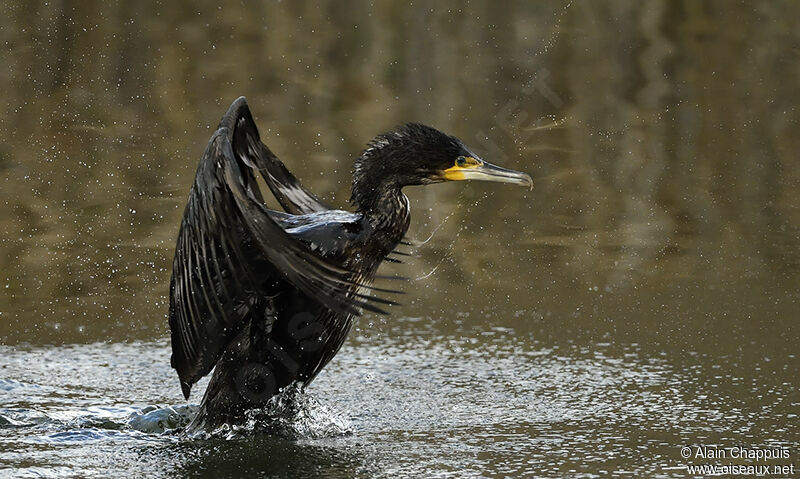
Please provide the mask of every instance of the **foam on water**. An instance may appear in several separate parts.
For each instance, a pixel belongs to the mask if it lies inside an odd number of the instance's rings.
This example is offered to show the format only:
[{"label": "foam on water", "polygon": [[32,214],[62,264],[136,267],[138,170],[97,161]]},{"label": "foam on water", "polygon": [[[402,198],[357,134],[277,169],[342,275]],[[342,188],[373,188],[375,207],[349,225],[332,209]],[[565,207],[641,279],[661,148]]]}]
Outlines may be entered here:
[{"label": "foam on water", "polygon": [[45,412],[30,409],[0,408],[0,429],[27,429],[31,432],[25,440],[36,442],[78,442],[112,440],[152,440],[173,438],[210,439],[242,439],[258,435],[271,435],[293,440],[312,439],[340,436],[351,432],[351,425],[345,417],[334,413],[313,396],[298,388],[292,388],[275,397],[264,408],[247,411],[245,421],[238,425],[225,425],[212,431],[198,431],[186,436],[183,431],[199,410],[198,404],[187,405],[131,407],[110,407],[94,406],[77,410],[60,410]]}]

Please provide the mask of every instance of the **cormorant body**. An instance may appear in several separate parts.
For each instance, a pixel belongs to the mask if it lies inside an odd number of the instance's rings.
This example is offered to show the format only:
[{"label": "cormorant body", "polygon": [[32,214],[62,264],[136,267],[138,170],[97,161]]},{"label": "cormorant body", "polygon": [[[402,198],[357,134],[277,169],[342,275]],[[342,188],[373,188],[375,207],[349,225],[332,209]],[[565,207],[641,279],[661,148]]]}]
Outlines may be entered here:
[{"label": "cormorant body", "polygon": [[[484,163],[459,140],[424,125],[408,124],[375,138],[354,164],[352,200],[355,213],[332,209],[302,186],[283,164],[262,142],[243,96],[232,104],[212,137],[198,167],[179,232],[170,287],[171,365],[177,370],[184,395],[188,398],[192,385],[214,369],[199,412],[189,429],[206,429],[242,420],[245,410],[262,406],[272,397],[292,382],[307,386],[343,345],[355,317],[365,310],[381,313],[386,304],[396,304],[384,297],[399,292],[371,287],[377,268],[403,239],[409,224],[409,204],[401,188],[450,180],[479,179],[531,185],[530,176]],[[258,171],[285,212],[268,209],[262,196],[253,171]]]}]

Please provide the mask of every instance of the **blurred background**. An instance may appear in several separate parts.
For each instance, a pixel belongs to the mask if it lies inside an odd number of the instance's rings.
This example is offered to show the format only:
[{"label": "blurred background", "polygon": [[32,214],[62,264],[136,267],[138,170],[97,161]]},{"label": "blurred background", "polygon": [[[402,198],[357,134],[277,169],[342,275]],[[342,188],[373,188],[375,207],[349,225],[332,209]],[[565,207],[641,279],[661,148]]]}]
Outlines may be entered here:
[{"label": "blurred background", "polygon": [[472,321],[554,330],[564,337],[630,335],[639,341],[707,343],[737,350],[736,337],[797,349],[800,266],[800,110],[800,35],[794,3],[628,2],[587,3],[457,2],[442,8],[412,7],[389,3],[244,3],[226,9],[210,3],[85,2],[6,2],[0,25],[2,48],[0,143],[0,341],[50,343],[149,338],[165,336],[168,284],[175,238],[197,162],[222,113],[237,95],[247,96],[264,140],[312,190],[337,206],[348,208],[351,163],[373,136],[405,121],[425,122],[457,136],[490,161],[531,173],[537,181],[533,192],[492,184],[458,184],[406,190],[413,201],[412,238],[423,240],[437,230],[415,259],[397,269],[414,278],[436,272],[410,285],[411,299],[393,315],[429,317],[445,328],[453,311],[475,312]]},{"label": "blurred background", "polygon": [[311,190],[338,207],[348,208],[352,161],[374,135],[407,121],[423,122],[457,136],[488,161],[532,174],[533,191],[485,182],[406,189],[412,203],[411,239],[427,242],[404,264],[384,269],[411,277],[403,303],[389,317],[363,316],[350,347],[398,334],[439,338],[468,338],[486,346],[492,334],[514,335],[516,349],[569,346],[623,357],[631,347],[643,358],[657,358],[678,374],[693,369],[692,380],[715,392],[709,400],[738,416],[764,413],[739,424],[752,440],[796,440],[800,367],[800,160],[800,3],[699,1],[590,2],[464,1],[410,5],[400,2],[245,2],[225,6],[210,2],[4,2],[0,12],[0,343],[12,348],[104,342],[163,341],[167,336],[168,284],[176,234],[197,163],[221,115],[237,96],[246,95],[264,141]]}]

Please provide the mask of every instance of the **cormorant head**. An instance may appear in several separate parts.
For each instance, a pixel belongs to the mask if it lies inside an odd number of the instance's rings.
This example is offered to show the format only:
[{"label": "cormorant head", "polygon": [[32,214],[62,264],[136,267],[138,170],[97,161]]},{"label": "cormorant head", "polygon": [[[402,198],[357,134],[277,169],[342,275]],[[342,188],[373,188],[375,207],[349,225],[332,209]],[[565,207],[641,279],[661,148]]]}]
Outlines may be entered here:
[{"label": "cormorant head", "polygon": [[381,134],[371,141],[367,148],[355,162],[353,177],[353,194],[350,201],[360,209],[364,209],[383,192],[411,185],[423,185],[446,181],[477,180],[511,183],[532,187],[531,177],[527,174],[499,167],[484,161],[468,149],[458,138],[448,135],[428,126],[414,123],[409,123],[389,132]]}]

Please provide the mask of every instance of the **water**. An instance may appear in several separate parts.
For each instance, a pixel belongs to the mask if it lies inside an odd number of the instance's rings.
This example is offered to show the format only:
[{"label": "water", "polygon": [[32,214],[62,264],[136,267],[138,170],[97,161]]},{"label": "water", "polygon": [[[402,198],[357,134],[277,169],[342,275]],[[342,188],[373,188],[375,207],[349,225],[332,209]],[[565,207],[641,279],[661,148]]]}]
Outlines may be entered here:
[{"label": "water", "polygon": [[[478,0],[456,8],[334,3],[259,5],[96,3],[66,4],[7,2],[0,8],[0,88],[0,424],[0,476],[19,477],[606,477],[691,477],[686,464],[766,464],[754,460],[681,458],[681,447],[785,448],[791,457],[765,463],[800,467],[800,324],[797,313],[800,302],[800,97],[797,92],[800,38],[796,3],[508,2],[502,9]],[[347,207],[352,159],[373,135],[404,121],[423,121],[458,136],[489,161],[533,174],[534,191],[493,184],[454,184],[408,189],[412,207],[411,238],[425,242],[404,265],[389,265],[382,271],[411,277],[403,303],[387,317],[364,315],[341,351],[304,394],[253,415],[250,424],[197,438],[183,435],[205,383],[185,402],[169,362],[167,295],[172,253],[183,206],[201,151],[230,100],[247,94],[263,139],[310,188],[337,206]]]},{"label": "water", "polygon": [[180,405],[173,376],[167,367],[167,345],[164,341],[55,347],[5,349],[3,375],[19,379],[3,383],[0,407],[0,461],[20,476],[71,475],[106,477],[122,469],[133,474],[179,476],[247,474],[266,471],[269,477],[296,477],[305,473],[327,477],[519,476],[533,471],[546,476],[576,475],[589,477],[607,472],[632,476],[672,474],[681,463],[675,447],[694,443],[768,446],[761,433],[768,430],[775,444],[787,445],[781,438],[797,437],[797,421],[787,417],[784,407],[797,396],[794,383],[764,380],[761,374],[744,376],[739,365],[693,353],[676,362],[666,353],[654,356],[637,345],[547,346],[527,335],[520,336],[505,328],[455,328],[454,334],[443,335],[419,322],[400,321],[381,336],[358,334],[302,401],[306,411],[273,435],[221,434],[209,439],[186,439],[175,430],[187,424],[192,412]]}]

